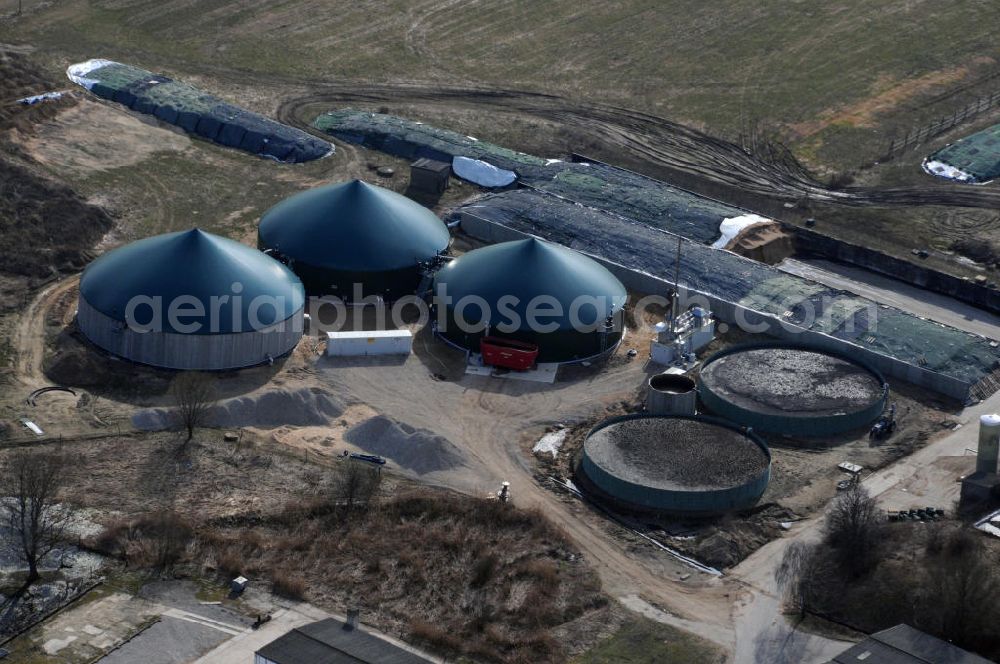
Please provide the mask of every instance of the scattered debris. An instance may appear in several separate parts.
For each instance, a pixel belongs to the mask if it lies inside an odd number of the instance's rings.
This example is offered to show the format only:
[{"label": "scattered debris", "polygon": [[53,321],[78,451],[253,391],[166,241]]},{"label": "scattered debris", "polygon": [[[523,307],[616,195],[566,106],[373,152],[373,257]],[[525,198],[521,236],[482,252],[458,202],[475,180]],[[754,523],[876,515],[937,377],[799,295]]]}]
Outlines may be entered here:
[{"label": "scattered debris", "polygon": [[21,418],[20,421],[25,427],[31,431],[37,436],[43,436],[44,434],[43,430],[34,422],[26,418]]},{"label": "scattered debris", "polygon": [[542,454],[546,453],[550,454],[554,460],[558,455],[559,450],[566,438],[569,432],[568,428],[562,427],[544,435],[534,446],[531,451],[535,454]]},{"label": "scattered debris", "polygon": [[36,406],[36,398],[42,394],[53,391],[62,391],[77,397],[77,393],[71,388],[59,386],[50,386],[37,389],[31,392],[26,400],[27,404],[33,407]]}]

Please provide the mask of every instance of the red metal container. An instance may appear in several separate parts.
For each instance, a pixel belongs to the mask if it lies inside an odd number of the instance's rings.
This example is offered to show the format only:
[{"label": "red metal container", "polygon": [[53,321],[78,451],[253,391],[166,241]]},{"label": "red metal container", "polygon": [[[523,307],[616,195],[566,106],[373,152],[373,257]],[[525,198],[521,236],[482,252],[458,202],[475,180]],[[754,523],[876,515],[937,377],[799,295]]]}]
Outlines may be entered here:
[{"label": "red metal container", "polygon": [[535,365],[539,352],[538,346],[534,344],[495,337],[483,337],[480,342],[480,350],[482,354],[484,364],[499,367],[522,371],[529,370]]}]

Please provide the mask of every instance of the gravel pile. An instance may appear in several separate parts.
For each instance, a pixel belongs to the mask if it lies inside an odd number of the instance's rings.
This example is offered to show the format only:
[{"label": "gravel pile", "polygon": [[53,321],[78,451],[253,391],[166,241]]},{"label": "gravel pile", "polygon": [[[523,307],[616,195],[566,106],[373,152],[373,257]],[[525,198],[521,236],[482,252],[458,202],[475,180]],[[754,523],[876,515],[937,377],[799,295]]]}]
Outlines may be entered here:
[{"label": "gravel pile", "polygon": [[345,433],[344,440],[370,453],[386,457],[405,469],[421,474],[450,469],[463,464],[461,453],[451,442],[441,436],[427,430],[417,429],[383,415],[379,415],[358,424]]},{"label": "gravel pile", "polygon": [[[272,428],[284,425],[301,426],[316,426],[325,424],[343,413],[345,406],[325,392],[316,388],[303,388],[296,390],[276,390],[257,395],[240,397],[223,401],[212,407],[206,417],[206,425],[220,428],[253,427]],[[179,420],[173,408],[143,409],[132,416],[132,423],[136,428],[149,431],[164,430],[179,426]]]},{"label": "gravel pile", "polygon": [[791,349],[771,348],[744,351],[723,357],[708,364],[701,372],[701,380],[714,392],[738,406],[761,413],[780,414],[829,415],[854,412],[866,408],[882,397],[882,386],[877,377],[866,370],[852,363],[824,353]]},{"label": "gravel pile", "polygon": [[623,480],[660,489],[688,490],[726,489],[743,484],[759,476],[770,464],[766,453],[751,440],[736,431],[699,421],[673,418],[637,418],[610,425],[594,433],[585,443],[585,452],[594,463],[613,475]]}]

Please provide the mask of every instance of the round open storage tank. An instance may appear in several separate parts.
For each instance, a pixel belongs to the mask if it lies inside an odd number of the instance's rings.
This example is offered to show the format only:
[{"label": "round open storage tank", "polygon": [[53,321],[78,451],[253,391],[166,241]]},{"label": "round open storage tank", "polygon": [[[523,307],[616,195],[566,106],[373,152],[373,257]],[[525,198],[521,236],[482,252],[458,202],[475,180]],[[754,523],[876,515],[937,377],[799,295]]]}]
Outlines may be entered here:
[{"label": "round open storage tank", "polygon": [[648,381],[648,389],[646,403],[647,412],[654,414],[670,414],[693,415],[696,411],[697,392],[695,381],[686,375],[678,374],[662,373],[651,376]]},{"label": "round open storage tank", "polygon": [[362,298],[378,296],[389,302],[415,293],[423,278],[422,265],[435,259],[447,250],[451,235],[444,224],[432,211],[395,192],[357,180],[312,189],[292,196],[280,202],[264,214],[258,227],[258,247],[280,258],[300,277],[309,295],[334,295],[345,301],[355,301],[354,286],[360,285]]},{"label": "round open storage tank", "polygon": [[480,340],[486,336],[533,344],[538,346],[538,362],[557,363],[582,361],[614,351],[623,336],[623,311],[627,298],[625,288],[613,274],[591,258],[563,246],[531,238],[478,248],[457,258],[437,272],[433,281],[434,303],[439,314],[437,333],[451,344],[473,353],[480,352]]},{"label": "round open storage tank", "polygon": [[704,406],[714,414],[760,432],[809,437],[831,436],[868,426],[883,412],[888,396],[888,384],[877,370],[859,361],[825,349],[779,342],[735,346],[711,356],[702,366],[699,378],[699,395]]},{"label": "round open storage tank", "polygon": [[771,455],[766,445],[759,437],[723,420],[698,416],[638,414],[612,418],[597,425],[587,436],[578,473],[582,475],[583,485],[603,498],[626,508],[692,516],[717,514],[747,508],[755,504],[766,489],[770,474]]},{"label": "round open storage tank", "polygon": [[149,237],[106,253],[88,266],[81,277],[77,319],[79,329],[88,340],[113,354],[138,363],[173,369],[219,370],[245,367],[264,363],[291,352],[302,335],[305,297],[301,281],[285,266],[254,249],[222,237],[196,229]]}]

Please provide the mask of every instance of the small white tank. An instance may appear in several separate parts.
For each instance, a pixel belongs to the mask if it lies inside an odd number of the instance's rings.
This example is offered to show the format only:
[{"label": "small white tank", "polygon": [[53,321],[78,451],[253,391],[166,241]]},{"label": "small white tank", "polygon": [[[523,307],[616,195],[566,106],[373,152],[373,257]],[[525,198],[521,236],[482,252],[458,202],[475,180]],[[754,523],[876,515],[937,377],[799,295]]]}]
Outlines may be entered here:
[{"label": "small white tank", "polygon": [[1000,415],[996,414],[981,415],[980,422],[980,431],[977,457],[976,472],[996,473],[998,468],[998,453],[1000,453]]}]

